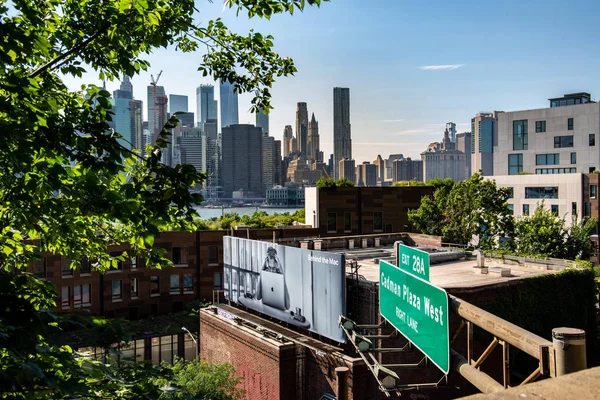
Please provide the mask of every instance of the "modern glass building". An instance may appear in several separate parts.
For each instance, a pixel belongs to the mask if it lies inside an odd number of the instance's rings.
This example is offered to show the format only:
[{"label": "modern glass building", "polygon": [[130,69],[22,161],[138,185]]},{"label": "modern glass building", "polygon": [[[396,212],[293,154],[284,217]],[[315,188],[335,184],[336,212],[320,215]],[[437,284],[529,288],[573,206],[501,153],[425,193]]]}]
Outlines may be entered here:
[{"label": "modern glass building", "polygon": [[228,82],[221,81],[220,86],[221,118],[221,133],[223,127],[228,126],[234,125],[239,123],[238,98],[238,94],[234,90],[234,86]]}]

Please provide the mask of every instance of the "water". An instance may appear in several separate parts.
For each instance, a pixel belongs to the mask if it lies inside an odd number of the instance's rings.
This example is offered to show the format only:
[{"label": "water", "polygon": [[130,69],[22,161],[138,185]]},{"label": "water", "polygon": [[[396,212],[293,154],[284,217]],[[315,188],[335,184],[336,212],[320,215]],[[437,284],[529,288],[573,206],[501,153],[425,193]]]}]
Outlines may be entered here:
[{"label": "water", "polygon": [[277,213],[288,213],[292,214],[303,207],[299,208],[266,208],[251,206],[246,207],[226,207],[222,209],[220,208],[207,208],[197,207],[196,209],[200,215],[201,219],[209,219],[215,217],[219,217],[225,213],[236,213],[240,215],[251,215],[258,211],[265,211],[269,215]]}]

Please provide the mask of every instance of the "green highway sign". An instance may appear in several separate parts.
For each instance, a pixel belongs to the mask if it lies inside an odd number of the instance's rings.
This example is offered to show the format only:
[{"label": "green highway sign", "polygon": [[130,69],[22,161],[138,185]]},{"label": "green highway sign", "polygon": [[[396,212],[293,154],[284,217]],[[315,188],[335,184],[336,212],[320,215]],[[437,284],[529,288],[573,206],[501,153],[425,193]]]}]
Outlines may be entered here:
[{"label": "green highway sign", "polygon": [[396,242],[396,265],[401,269],[411,274],[419,277],[427,281],[430,281],[429,269],[430,271],[430,260],[428,252],[416,249],[416,248],[407,246],[399,242]]},{"label": "green highway sign", "polygon": [[439,368],[445,373],[449,372],[450,355],[448,317],[448,299],[446,291],[410,273],[384,261],[380,261],[380,285],[379,292],[380,314],[398,330]]}]

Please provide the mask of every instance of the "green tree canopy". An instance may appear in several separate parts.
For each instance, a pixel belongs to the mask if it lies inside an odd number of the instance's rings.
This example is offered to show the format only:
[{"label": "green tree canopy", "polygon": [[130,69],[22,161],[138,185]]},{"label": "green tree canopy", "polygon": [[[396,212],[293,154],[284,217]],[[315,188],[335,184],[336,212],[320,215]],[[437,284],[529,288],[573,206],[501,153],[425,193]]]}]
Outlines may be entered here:
[{"label": "green tree canopy", "polygon": [[327,187],[335,187],[336,185],[335,179],[331,178],[321,177],[316,183],[316,187],[320,188]]},{"label": "green tree canopy", "polygon": [[354,183],[349,180],[345,178],[341,178],[336,181],[336,187],[353,187],[355,186]]},{"label": "green tree canopy", "polygon": [[[296,71],[292,60],[275,53],[273,38],[253,31],[243,34],[233,32],[219,19],[198,25],[193,17],[197,9],[194,0],[50,0],[44,1],[22,0],[8,2],[0,0],[0,126],[5,145],[0,147],[0,266],[4,271],[3,304],[16,304],[13,308],[3,307],[0,325],[0,393],[2,397],[25,398],[101,397],[102,388],[111,390],[103,395],[114,398],[152,398],[155,394],[131,394],[131,386],[143,389],[144,385],[128,385],[127,380],[136,374],[116,378],[77,356],[67,347],[51,346],[45,339],[49,331],[56,329],[56,317],[47,311],[55,306],[54,293],[49,285],[19,272],[45,251],[68,257],[75,268],[83,257],[93,260],[94,270],[103,271],[117,265],[118,259],[107,254],[107,245],[114,243],[129,243],[132,250],[127,256],[143,255],[150,264],[169,265],[161,249],[154,248],[154,237],[164,229],[193,229],[196,215],[193,206],[201,201],[201,196],[190,192],[188,188],[203,182],[205,176],[190,165],[167,166],[161,163],[161,154],[170,140],[169,130],[178,122],[175,116],[169,120],[143,157],[120,143],[121,134],[111,129],[112,107],[109,93],[94,85],[83,85],[80,90],[70,91],[62,80],[66,76],[82,77],[87,71],[101,80],[112,80],[134,75],[151,67],[144,57],[158,48],[170,48],[187,53],[202,50],[198,68],[204,75],[233,83],[239,92],[253,93],[251,111],[270,110],[270,88],[277,77],[291,75]],[[277,13],[292,13],[309,5],[319,5],[321,0],[225,0],[225,5],[251,17],[268,18]]]}]

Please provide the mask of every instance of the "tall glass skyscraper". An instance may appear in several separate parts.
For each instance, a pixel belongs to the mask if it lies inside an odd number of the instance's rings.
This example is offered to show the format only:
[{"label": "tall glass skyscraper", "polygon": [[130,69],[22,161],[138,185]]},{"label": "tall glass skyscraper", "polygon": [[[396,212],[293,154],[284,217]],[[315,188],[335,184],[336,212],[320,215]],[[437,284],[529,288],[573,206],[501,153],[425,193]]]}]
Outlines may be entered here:
[{"label": "tall glass skyscraper", "polygon": [[239,123],[238,98],[238,94],[234,92],[234,86],[228,82],[221,81],[220,86],[221,115],[221,132],[223,127],[228,126]]},{"label": "tall glass skyscraper", "polygon": [[205,122],[209,119],[217,119],[217,103],[214,99],[214,85],[201,85],[196,88],[197,114],[196,113],[197,123],[197,127],[203,128]]},{"label": "tall glass skyscraper", "polygon": [[259,127],[262,129],[263,133],[268,134],[269,132],[269,114],[264,114],[262,109],[259,109],[257,113],[256,114],[256,122],[255,126]]},{"label": "tall glass skyscraper", "polygon": [[176,112],[188,112],[188,96],[182,95],[171,94],[169,97],[169,112],[171,116]]},{"label": "tall glass skyscraper", "polygon": [[352,159],[351,129],[350,118],[350,99],[349,88],[334,87],[333,106],[334,148],[334,158],[335,178],[340,179],[339,162],[345,158]]}]

